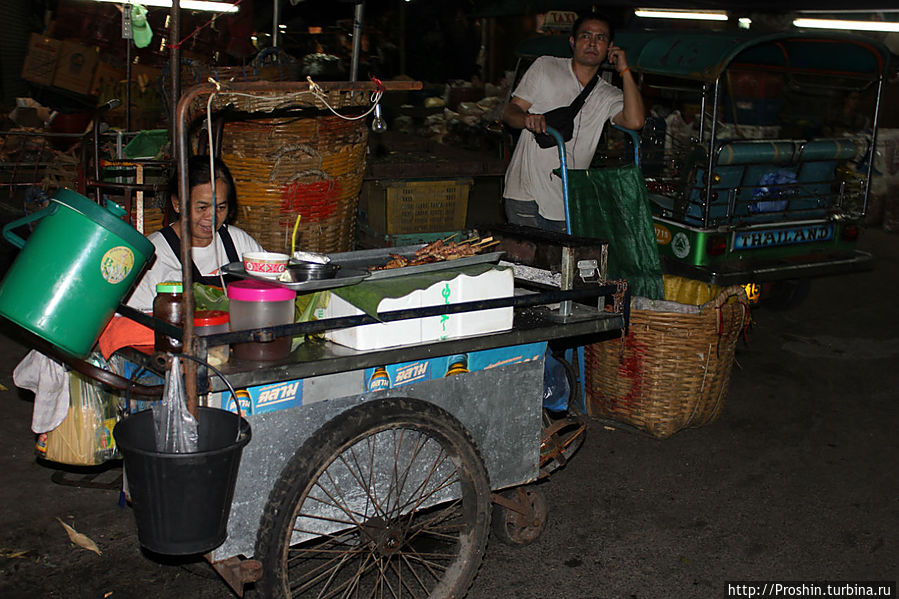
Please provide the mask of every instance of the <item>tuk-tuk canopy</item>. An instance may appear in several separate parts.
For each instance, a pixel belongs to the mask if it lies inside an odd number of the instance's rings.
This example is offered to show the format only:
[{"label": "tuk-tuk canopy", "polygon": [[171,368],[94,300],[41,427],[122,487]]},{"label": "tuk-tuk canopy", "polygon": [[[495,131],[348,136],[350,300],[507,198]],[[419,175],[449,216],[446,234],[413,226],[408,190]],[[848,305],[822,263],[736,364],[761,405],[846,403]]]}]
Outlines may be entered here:
[{"label": "tuk-tuk canopy", "polygon": [[[627,51],[629,65],[633,71],[713,82],[730,66],[741,66],[809,73],[852,76],[874,79],[885,72],[889,51],[876,40],[858,35],[821,32],[786,32],[761,34],[746,31],[715,32],[711,31],[618,31],[614,42]],[[518,55],[535,57],[540,55],[571,56],[568,35],[536,37],[521,44],[518,50]]]}]

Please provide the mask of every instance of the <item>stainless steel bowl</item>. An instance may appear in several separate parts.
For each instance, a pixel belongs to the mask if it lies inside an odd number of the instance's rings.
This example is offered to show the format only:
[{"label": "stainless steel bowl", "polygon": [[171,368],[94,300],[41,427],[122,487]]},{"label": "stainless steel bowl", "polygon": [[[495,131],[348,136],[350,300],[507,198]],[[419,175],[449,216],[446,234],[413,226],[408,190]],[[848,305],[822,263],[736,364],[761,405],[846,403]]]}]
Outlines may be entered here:
[{"label": "stainless steel bowl", "polygon": [[328,279],[333,278],[337,275],[340,265],[333,263],[322,264],[313,262],[291,260],[288,265],[285,274],[279,280],[289,282],[301,282],[313,280]]}]

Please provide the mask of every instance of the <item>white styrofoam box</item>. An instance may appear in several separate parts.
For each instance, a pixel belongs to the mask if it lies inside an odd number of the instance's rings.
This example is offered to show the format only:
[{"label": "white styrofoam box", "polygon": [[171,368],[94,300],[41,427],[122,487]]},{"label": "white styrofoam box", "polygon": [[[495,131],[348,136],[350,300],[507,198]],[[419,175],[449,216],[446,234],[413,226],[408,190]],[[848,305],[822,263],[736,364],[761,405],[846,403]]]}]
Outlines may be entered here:
[{"label": "white styrofoam box", "polygon": [[[325,337],[330,341],[356,349],[366,350],[447,339],[455,337],[500,331],[511,328],[513,319],[513,307],[502,308],[374,324],[326,332]],[[379,303],[378,312],[499,298],[512,296],[514,291],[514,274],[512,269],[494,269],[477,276],[460,275],[450,280],[438,282],[424,289],[414,291],[399,298],[386,298]],[[331,294],[328,306],[317,314],[317,318],[329,318],[363,314],[359,309],[336,295]]]},{"label": "white styrofoam box", "polygon": [[[325,338],[341,345],[361,350],[367,350],[421,342],[421,326],[420,319],[407,319],[384,323],[378,323],[329,331],[325,332]],[[319,318],[332,318],[357,315],[362,315],[363,312],[345,300],[332,293],[326,306]],[[417,290],[398,298],[385,298],[378,305],[378,312],[415,308],[421,305],[421,291]]]},{"label": "white styrofoam box", "polygon": [[[514,274],[512,269],[494,269],[477,276],[460,275],[452,280],[433,285],[422,292],[422,305],[426,306],[510,297],[514,292]],[[421,341],[430,341],[499,331],[511,328],[513,320],[513,307],[509,307],[445,315],[422,319]]]}]

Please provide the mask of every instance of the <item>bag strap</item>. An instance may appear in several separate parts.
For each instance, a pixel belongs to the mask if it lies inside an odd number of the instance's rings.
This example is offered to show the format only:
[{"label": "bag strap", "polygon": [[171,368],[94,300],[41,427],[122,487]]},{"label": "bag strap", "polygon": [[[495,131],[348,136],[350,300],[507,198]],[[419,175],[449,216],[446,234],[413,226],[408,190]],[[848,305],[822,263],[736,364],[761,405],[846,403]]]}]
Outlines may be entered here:
[{"label": "bag strap", "polygon": [[587,98],[596,85],[599,78],[599,72],[597,71],[596,75],[587,83],[576,98],[572,102],[569,107],[572,111],[571,115],[572,119],[580,110],[583,106]]},{"label": "bag strap", "polygon": [[[237,252],[232,238],[227,230],[227,226],[223,225],[218,232],[222,240],[225,250],[227,258],[232,262],[239,261],[240,257]],[[161,233],[180,263],[180,240],[170,225],[160,230]],[[203,276],[200,272],[195,263],[191,260],[192,277],[194,282],[212,286],[220,286],[220,280],[218,275]]]}]

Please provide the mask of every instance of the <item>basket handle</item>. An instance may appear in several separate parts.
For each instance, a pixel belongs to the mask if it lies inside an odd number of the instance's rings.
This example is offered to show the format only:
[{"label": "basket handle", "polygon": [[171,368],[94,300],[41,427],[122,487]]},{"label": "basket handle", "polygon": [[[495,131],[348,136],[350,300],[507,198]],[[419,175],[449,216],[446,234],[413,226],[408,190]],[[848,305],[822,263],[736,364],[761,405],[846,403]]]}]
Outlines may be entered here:
[{"label": "basket handle", "polygon": [[289,184],[306,177],[314,176],[319,178],[324,181],[330,182],[329,189],[333,188],[334,183],[333,178],[321,169],[310,169],[308,170],[299,172],[295,174],[288,180],[287,184]]},{"label": "basket handle", "polygon": [[[269,157],[274,160],[269,177],[269,181],[274,181],[281,162],[284,157],[299,151],[319,160],[319,164],[321,164],[322,157],[319,151],[315,148],[307,144],[295,144],[281,147]],[[295,175],[294,179],[298,178]]]},{"label": "basket handle", "polygon": [[717,297],[703,305],[700,309],[700,312],[712,308],[716,311],[717,332],[718,340],[716,344],[716,356],[720,356],[720,345],[724,330],[724,317],[721,309],[731,298],[736,297],[738,303],[743,311],[741,328],[748,326],[750,310],[745,290],[742,286],[736,285],[725,287]]},{"label": "basket handle", "polygon": [[733,285],[724,288],[717,296],[702,306],[701,306],[700,310],[711,308],[719,308],[728,302],[731,297],[737,297],[740,303],[748,303],[748,299],[744,288],[739,285]]}]

